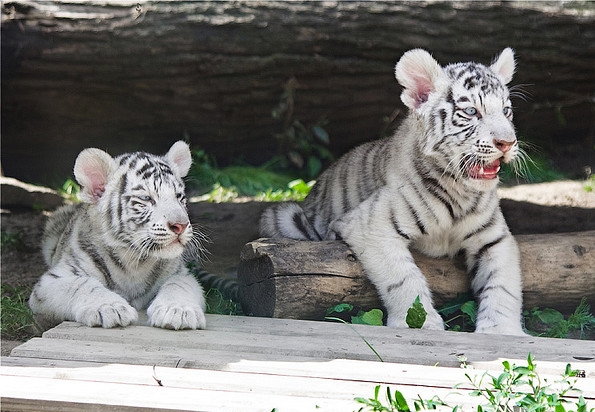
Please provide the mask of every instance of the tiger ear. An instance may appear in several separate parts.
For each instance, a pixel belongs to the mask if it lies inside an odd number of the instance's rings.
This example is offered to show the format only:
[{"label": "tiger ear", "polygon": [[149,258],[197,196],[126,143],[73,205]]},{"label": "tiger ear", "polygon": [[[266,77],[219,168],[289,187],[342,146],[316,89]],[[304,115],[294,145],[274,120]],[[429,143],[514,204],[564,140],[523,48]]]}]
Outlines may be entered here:
[{"label": "tiger ear", "polygon": [[492,71],[501,76],[505,84],[508,84],[512,80],[515,70],[516,64],[514,56],[514,51],[510,48],[505,48],[500,54],[494,61],[490,67]]},{"label": "tiger ear", "polygon": [[188,144],[182,141],[178,141],[174,143],[166,155],[167,160],[172,167],[177,177],[181,178],[185,177],[188,173],[192,163],[192,156]]},{"label": "tiger ear", "polygon": [[441,67],[433,57],[426,51],[422,49],[413,49],[405,53],[397,63],[395,69],[395,75],[397,80],[404,88],[401,95],[401,99],[405,105],[411,109],[415,109],[428,100],[428,95],[436,89],[436,81],[443,75],[443,71]]},{"label": "tiger ear", "polygon": [[105,187],[111,174],[116,170],[117,165],[114,159],[108,154],[100,149],[90,148],[82,151],[78,156],[75,162],[74,169],[74,174],[77,181],[81,186],[81,201],[91,203],[96,203],[105,191]]}]

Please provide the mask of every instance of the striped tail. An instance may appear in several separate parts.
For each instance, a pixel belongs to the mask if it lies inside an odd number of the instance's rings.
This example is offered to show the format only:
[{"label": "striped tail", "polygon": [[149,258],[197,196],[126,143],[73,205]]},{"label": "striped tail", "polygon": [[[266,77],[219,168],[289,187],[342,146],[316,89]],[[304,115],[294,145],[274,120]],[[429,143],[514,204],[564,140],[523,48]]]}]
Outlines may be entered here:
[{"label": "striped tail", "polygon": [[289,238],[299,240],[304,240],[319,241],[323,239],[307,217],[301,206],[294,202],[287,202],[270,207],[264,211],[260,221],[260,233],[262,237],[277,238]]},{"label": "striped tail", "polygon": [[211,288],[215,288],[219,290],[223,296],[237,303],[241,303],[241,284],[236,280],[207,272],[205,269],[199,266],[194,266],[191,270],[191,272],[194,276],[201,284],[206,292]]}]

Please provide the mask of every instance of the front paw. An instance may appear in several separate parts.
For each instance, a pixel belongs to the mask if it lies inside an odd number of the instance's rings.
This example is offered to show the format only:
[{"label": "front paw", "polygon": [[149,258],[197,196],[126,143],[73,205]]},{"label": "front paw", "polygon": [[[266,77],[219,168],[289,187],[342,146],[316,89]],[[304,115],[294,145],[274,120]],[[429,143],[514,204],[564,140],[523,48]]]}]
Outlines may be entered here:
[{"label": "front paw", "polygon": [[204,312],[200,306],[171,304],[172,305],[157,304],[153,303],[147,310],[147,314],[149,318],[150,325],[156,327],[178,330],[183,329],[202,329],[206,328],[206,321]]},{"label": "front paw", "polygon": [[119,326],[125,327],[138,320],[138,314],[136,310],[125,301],[123,299],[119,302],[104,303],[99,305],[87,306],[80,309],[75,315],[75,321],[92,327],[97,326],[101,326],[105,328],[111,328]]}]

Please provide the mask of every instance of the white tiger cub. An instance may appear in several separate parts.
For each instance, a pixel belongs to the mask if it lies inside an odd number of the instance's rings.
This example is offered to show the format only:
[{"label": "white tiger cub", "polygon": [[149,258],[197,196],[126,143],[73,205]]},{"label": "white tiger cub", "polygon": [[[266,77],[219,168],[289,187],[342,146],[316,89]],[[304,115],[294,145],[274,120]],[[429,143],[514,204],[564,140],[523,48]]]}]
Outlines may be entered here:
[{"label": "white tiger cub", "polygon": [[200,233],[194,233],[187,214],[183,179],[188,173],[192,160],[188,145],[180,140],[174,144],[164,157],[140,152],[125,154],[115,158],[98,149],[85,149],[77,157],[73,172],[81,187],[81,204],[63,207],[56,211],[48,221],[42,241],[42,251],[49,268],[41,277],[31,293],[29,303],[39,327],[44,330],[64,320],[76,321],[89,326],[102,326],[106,328],[128,325],[138,320],[137,310],[146,308],[151,326],[173,329],[190,329],[205,328],[205,301],[202,288],[186,268],[183,256],[185,249],[199,248]]},{"label": "white tiger cub", "polygon": [[428,52],[418,49],[407,51],[396,65],[396,78],[404,88],[400,98],[409,109],[409,114],[391,138],[364,144],[349,152],[322,174],[304,202],[283,204],[266,210],[261,219],[261,235],[267,237],[285,237],[307,240],[343,238],[357,255],[367,275],[376,287],[388,313],[387,326],[406,327],[406,312],[418,295],[428,313],[424,329],[444,329],[443,321],[433,306],[431,294],[425,279],[408,249],[413,248],[431,256],[464,254],[472,288],[479,302],[475,332],[524,335],[521,323],[522,293],[519,251],[501,213],[496,191],[501,161],[511,162],[519,158],[520,151],[513,126],[510,94],[506,85],[511,81],[515,68],[514,52],[507,47],[490,66],[474,63],[459,63],[441,67]]}]

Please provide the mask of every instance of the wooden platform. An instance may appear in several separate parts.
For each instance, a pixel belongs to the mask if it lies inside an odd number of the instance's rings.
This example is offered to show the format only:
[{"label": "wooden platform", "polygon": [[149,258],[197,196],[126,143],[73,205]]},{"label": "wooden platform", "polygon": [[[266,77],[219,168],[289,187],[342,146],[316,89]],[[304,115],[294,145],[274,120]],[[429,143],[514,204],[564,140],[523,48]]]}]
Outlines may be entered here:
[{"label": "wooden platform", "polygon": [[[595,407],[595,341],[508,337],[450,332],[435,332],[323,322],[209,315],[207,331],[171,331],[141,326],[118,329],[88,328],[69,321],[14,349],[9,357],[2,358],[0,380],[1,410],[58,411],[105,410],[264,411],[351,411],[359,409],[354,397],[372,397],[376,384],[389,385],[411,399],[437,395],[452,405],[473,406],[480,399],[468,396],[471,387],[466,384],[455,390],[453,386],[467,381],[465,373],[480,377],[487,370],[497,377],[504,359],[523,365],[529,352],[535,356],[540,376],[559,375],[568,363],[584,372],[585,378],[578,378],[577,383],[589,405]],[[384,362],[379,359],[365,342],[372,346]],[[461,359],[466,359],[467,369],[461,368]]]}]

